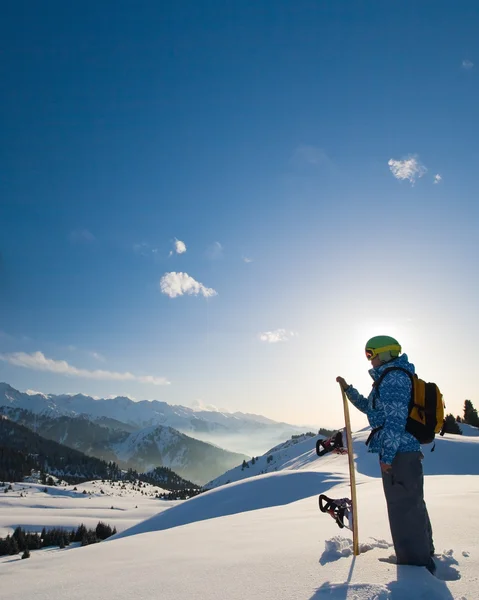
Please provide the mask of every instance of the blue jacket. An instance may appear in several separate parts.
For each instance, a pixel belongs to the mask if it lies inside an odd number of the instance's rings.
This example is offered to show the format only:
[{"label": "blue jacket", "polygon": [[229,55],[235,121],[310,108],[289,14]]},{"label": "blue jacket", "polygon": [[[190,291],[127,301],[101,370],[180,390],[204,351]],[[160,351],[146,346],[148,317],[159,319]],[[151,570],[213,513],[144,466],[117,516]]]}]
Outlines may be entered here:
[{"label": "blue jacket", "polygon": [[[401,371],[393,371],[385,376],[380,385],[378,391],[374,386],[368,398],[363,397],[353,386],[349,386],[346,391],[347,397],[361,412],[365,413],[372,428],[383,427],[373,437],[369,446],[369,452],[379,453],[380,461],[390,465],[398,452],[420,451],[420,445],[417,439],[405,430],[411,396],[412,386],[409,376]],[[393,367],[400,367],[414,374],[415,370],[414,365],[409,363],[406,353],[401,356],[378,367],[369,370],[372,379],[376,381],[386,369]]]}]

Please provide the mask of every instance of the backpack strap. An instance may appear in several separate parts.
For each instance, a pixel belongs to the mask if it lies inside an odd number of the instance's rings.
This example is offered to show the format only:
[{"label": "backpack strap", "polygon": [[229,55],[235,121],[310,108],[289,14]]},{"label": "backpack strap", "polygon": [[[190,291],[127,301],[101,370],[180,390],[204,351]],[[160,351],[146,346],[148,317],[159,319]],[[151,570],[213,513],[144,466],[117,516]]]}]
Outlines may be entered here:
[{"label": "backpack strap", "polygon": [[[379,387],[382,382],[384,378],[389,372],[396,371],[402,371],[408,375],[411,381],[412,386],[410,406],[409,407],[409,413],[414,403],[414,376],[410,372],[403,368],[399,367],[391,367],[386,369],[385,369],[378,379],[373,384],[373,388],[377,389],[377,395],[379,395]],[[383,428],[383,426],[378,426],[380,427],[373,428],[365,443],[368,447],[373,437]],[[376,409],[376,397],[373,397],[372,405],[374,410]]]},{"label": "backpack strap", "polygon": [[370,443],[372,439],[379,431],[383,429],[384,426],[378,426],[380,427],[373,428],[370,433],[365,443],[367,447]]}]

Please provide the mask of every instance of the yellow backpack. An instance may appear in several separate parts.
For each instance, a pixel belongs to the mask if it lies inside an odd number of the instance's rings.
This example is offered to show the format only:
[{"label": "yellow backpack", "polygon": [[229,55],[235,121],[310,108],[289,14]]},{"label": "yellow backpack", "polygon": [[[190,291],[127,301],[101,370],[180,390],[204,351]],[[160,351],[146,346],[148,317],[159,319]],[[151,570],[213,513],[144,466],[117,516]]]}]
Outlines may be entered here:
[{"label": "yellow backpack", "polygon": [[433,442],[436,434],[441,432],[444,424],[444,409],[445,407],[442,394],[435,383],[426,382],[408,371],[400,367],[392,367],[385,370],[374,384],[379,394],[379,386],[386,374],[392,371],[397,370],[402,371],[410,377],[412,385],[412,391],[409,409],[409,414],[406,425],[406,431],[410,433],[422,444],[428,444]]}]

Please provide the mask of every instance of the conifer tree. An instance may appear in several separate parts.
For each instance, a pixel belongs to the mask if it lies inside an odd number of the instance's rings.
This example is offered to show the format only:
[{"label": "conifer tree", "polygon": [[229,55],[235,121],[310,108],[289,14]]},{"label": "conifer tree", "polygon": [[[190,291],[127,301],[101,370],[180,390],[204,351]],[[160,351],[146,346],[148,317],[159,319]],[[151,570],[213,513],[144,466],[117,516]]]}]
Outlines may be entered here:
[{"label": "conifer tree", "polygon": [[78,528],[75,534],[73,541],[76,542],[82,542],[84,537],[85,537],[87,532],[86,528],[82,523]]},{"label": "conifer tree", "polygon": [[445,418],[443,429],[444,433],[446,433],[462,435],[462,431],[456,421],[456,420],[452,414],[448,414]]},{"label": "conifer tree", "polygon": [[464,423],[477,427],[479,427],[479,417],[477,411],[472,404],[471,400],[465,400],[464,407],[464,420],[463,418]]},{"label": "conifer tree", "polygon": [[11,555],[15,555],[19,553],[19,549],[18,544],[15,538],[13,537],[7,536],[7,540],[9,545],[9,554]]}]

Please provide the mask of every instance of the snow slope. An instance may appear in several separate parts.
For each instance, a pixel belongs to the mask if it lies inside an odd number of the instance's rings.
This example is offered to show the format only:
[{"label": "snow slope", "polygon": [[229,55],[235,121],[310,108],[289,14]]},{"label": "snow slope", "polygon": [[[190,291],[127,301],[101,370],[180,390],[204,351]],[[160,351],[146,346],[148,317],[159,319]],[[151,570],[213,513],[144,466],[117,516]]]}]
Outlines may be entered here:
[{"label": "snow slope", "polygon": [[[249,460],[245,469],[240,465],[228,471],[219,477],[209,482],[205,487],[209,489],[229,483],[247,479],[256,475],[284,470],[309,469],[321,469],[331,461],[336,461],[331,468],[336,470],[341,468],[347,475],[347,457],[331,454],[325,456],[317,461],[318,457],[315,452],[316,441],[324,436],[309,437],[303,436],[279,445],[269,451],[262,456],[256,458],[254,464]],[[447,434],[443,437],[437,436],[435,450],[431,452],[433,445],[423,446],[423,451],[427,460],[424,461],[424,471],[426,475],[445,474],[470,474],[479,475],[479,462],[462,459],[467,453],[467,449],[472,444],[479,457],[479,439],[475,439],[478,429],[465,425],[464,436]],[[368,426],[354,435],[355,442],[356,468],[359,474],[367,475],[373,477],[378,477],[377,462],[367,450],[365,442],[371,430]],[[466,427],[474,430],[471,436],[466,436]]]},{"label": "snow slope", "polygon": [[28,561],[13,556],[1,562],[2,592],[11,600],[29,597],[33,589],[38,600],[62,600],[66,589],[71,600],[80,600],[89,597],[101,600],[145,600],[160,597],[164,600],[191,598],[198,600],[318,600],[324,598],[335,600],[472,600],[478,599],[477,586],[479,567],[479,510],[475,501],[479,493],[479,438],[451,435],[439,440],[434,453],[425,452],[426,484],[426,497],[435,535],[439,578],[432,577],[424,568],[398,566],[385,562],[391,554],[389,528],[376,457],[363,451],[366,431],[354,435],[358,480],[359,527],[362,551],[359,557],[352,557],[349,532],[338,529],[332,519],[318,511],[317,494],[323,492],[336,498],[348,495],[346,456],[332,455],[316,458],[313,438],[307,445],[295,444],[285,451],[283,466],[275,472],[258,475],[218,487],[148,518],[101,544],[52,553],[34,552]]},{"label": "snow slope", "polygon": [[479,436],[479,428],[463,423],[458,423],[459,426],[462,431],[464,436]]},{"label": "snow slope", "polygon": [[155,498],[166,490],[142,482],[141,486],[128,482],[109,482],[93,481],[73,486],[48,486],[31,483],[12,483],[12,491],[4,491],[7,486],[0,486],[0,538],[12,533],[16,526],[21,526],[29,531],[41,531],[43,527],[51,527],[76,528],[82,523],[94,529],[100,519],[120,531],[129,528],[140,521],[172,506],[172,502],[163,502]]}]

